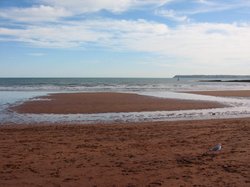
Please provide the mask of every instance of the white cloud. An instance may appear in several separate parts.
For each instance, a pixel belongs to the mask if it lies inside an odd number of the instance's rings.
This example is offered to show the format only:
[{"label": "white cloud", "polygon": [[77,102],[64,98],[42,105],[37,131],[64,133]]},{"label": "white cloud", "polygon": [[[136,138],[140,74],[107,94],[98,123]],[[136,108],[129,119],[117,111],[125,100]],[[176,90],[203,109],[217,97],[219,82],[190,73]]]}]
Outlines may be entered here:
[{"label": "white cloud", "polygon": [[206,13],[217,12],[229,10],[234,10],[234,9],[250,7],[250,1],[240,0],[223,1],[211,0],[197,0],[197,5],[190,9],[187,9],[179,10],[182,14],[189,15],[201,14]]},{"label": "white cloud", "polygon": [[19,22],[47,22],[56,21],[60,18],[75,16],[78,14],[86,13],[97,12],[101,10],[106,10],[111,12],[118,13],[129,10],[130,9],[148,6],[158,7],[172,0],[111,0],[69,0],[38,0],[42,4],[35,6],[30,7],[22,8],[24,7],[0,8],[0,18],[10,19]]},{"label": "white cloud", "polygon": [[104,9],[109,10],[115,12],[120,12],[126,10],[130,5],[131,1],[129,0],[118,0],[114,1],[108,0],[94,0],[96,1],[90,0],[75,0],[71,1],[67,0],[43,0],[41,1],[51,6],[60,7],[61,7],[65,8],[74,12],[82,13],[87,12],[93,12],[98,11]]},{"label": "white cloud", "polygon": [[[228,72],[235,69],[239,70],[241,66],[241,72],[250,71],[250,55],[249,51],[250,47],[250,23],[237,24],[201,23],[184,24],[171,28],[164,24],[155,22],[151,22],[144,20],[134,20],[136,21],[126,20],[98,19],[94,20],[89,20],[63,23],[62,25],[25,26],[27,27],[22,29],[0,28],[0,41],[12,41],[23,42],[35,47],[56,48],[85,48],[86,50],[91,47],[99,47],[108,50],[112,50],[146,52],[150,54],[155,54],[166,58],[166,64],[178,62],[176,66],[180,66],[181,62],[183,66],[188,66],[187,69],[197,68],[209,70],[215,69],[218,73],[226,71]],[[164,67],[164,58],[161,58],[160,64]],[[236,66],[240,63],[240,67]]]},{"label": "white cloud", "polygon": [[245,8],[250,7],[250,1],[238,0],[223,1],[211,0],[192,0],[192,1],[184,0],[179,0],[181,1],[175,0],[174,3],[184,4],[185,2],[186,1],[186,3],[191,3],[192,5],[193,6],[188,6],[188,8],[167,9],[167,7],[160,7],[162,8],[156,10],[155,13],[160,16],[162,16],[175,21],[181,22],[186,21],[190,21],[190,17],[194,15],[202,14],[206,13],[221,12],[225,11],[234,10],[241,8]]},{"label": "white cloud", "polygon": [[135,34],[141,35],[146,34],[160,34],[158,35],[164,34],[168,31],[168,27],[165,25],[152,22],[148,22],[144,20],[131,21],[121,20],[109,20],[102,19],[98,20],[90,20],[78,22],[68,22],[68,24],[59,25],[35,26],[28,26],[24,29],[16,29],[0,28],[0,39],[10,41],[8,40],[14,41],[12,40],[28,43],[35,46],[46,47],[63,48],[80,47],[91,44],[96,45],[103,46],[111,48],[118,48],[123,49],[128,47],[123,44],[122,40],[125,40],[131,37]]},{"label": "white cloud", "polygon": [[[132,46],[134,50],[139,50],[158,53],[167,55],[168,54],[173,56],[191,59],[191,61],[196,62],[200,64],[205,63],[211,64],[225,62],[225,58],[249,59],[250,57],[248,50],[250,47],[250,25],[243,27],[238,25],[230,24],[214,24],[205,23],[201,24],[192,24],[180,26],[175,29],[171,29],[168,33],[160,36],[152,35],[143,36],[140,42],[129,40],[127,45]],[[212,30],[221,32],[208,32]]]},{"label": "white cloud", "polygon": [[13,40],[26,42],[34,45],[48,47],[62,47],[66,48],[75,47],[80,47],[85,44],[92,44],[109,47],[118,46],[122,49],[144,51],[165,54],[169,54],[177,56],[193,57],[212,56],[216,55],[240,57],[250,57],[248,50],[250,47],[250,25],[245,23],[240,25],[236,24],[219,24],[207,23],[187,24],[181,25],[175,28],[169,28],[167,25],[155,22],[151,22],[144,20],[129,21],[127,20],[120,20],[101,19],[97,20],[89,20],[78,22],[71,22],[67,24],[59,25],[37,26],[28,26],[24,29],[14,29],[0,28],[0,35],[3,40]]},{"label": "white cloud", "polygon": [[49,6],[40,5],[40,6],[25,8],[14,8],[2,9],[0,12],[0,17],[17,21],[26,22],[49,21],[54,21],[61,17],[67,17],[72,15],[71,13],[63,8],[57,8]]},{"label": "white cloud", "polygon": [[109,34],[104,32],[103,33],[99,32],[95,32],[93,26],[90,31],[88,28],[92,24],[88,25],[82,24],[83,25],[74,24],[72,25],[40,26],[27,26],[26,29],[12,29],[0,28],[0,35],[12,36],[12,41],[15,40],[19,42],[24,42],[36,46],[52,48],[63,48],[80,47],[82,43],[93,42],[98,43],[98,40],[108,38]]},{"label": "white cloud", "polygon": [[94,12],[99,11],[104,9],[113,12],[122,12],[128,10],[129,8],[133,8],[138,7],[150,5],[156,6],[160,6],[172,0],[93,0],[64,0],[41,0],[42,3],[46,3],[48,5],[57,7],[61,7],[65,8],[74,12],[82,13],[87,12]]},{"label": "white cloud", "polygon": [[42,57],[40,56],[45,56],[47,54],[38,52],[32,52],[34,53],[28,53],[27,55],[31,56]]},{"label": "white cloud", "polygon": [[214,3],[210,0],[211,1],[207,0],[196,0],[197,2],[198,3],[206,5],[210,5]]},{"label": "white cloud", "polygon": [[190,20],[187,16],[183,15],[179,15],[176,11],[169,9],[171,10],[166,10],[162,9],[160,10],[156,10],[155,13],[157,15],[165,17],[165,18],[173,20],[179,22],[189,22]]}]

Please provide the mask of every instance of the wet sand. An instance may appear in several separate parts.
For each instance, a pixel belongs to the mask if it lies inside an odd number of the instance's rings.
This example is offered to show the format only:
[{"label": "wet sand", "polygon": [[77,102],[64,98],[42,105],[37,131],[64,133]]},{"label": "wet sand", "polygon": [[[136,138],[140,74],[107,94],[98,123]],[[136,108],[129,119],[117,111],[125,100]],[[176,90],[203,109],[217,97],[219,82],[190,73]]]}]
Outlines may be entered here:
[{"label": "wet sand", "polygon": [[224,107],[224,105],[214,102],[198,101],[186,100],[166,99],[127,93],[69,93],[67,94],[54,94],[40,98],[41,100],[28,101],[12,109],[20,113],[33,113],[38,114],[42,113],[63,114],[93,113],[121,112],[129,112],[152,111],[177,110],[199,109],[210,108],[215,108]]},{"label": "wet sand", "polygon": [[184,93],[192,93],[202,95],[218,96],[225,97],[250,97],[250,90],[226,90],[228,91],[224,90],[226,91],[201,91],[187,92]]},{"label": "wet sand", "polygon": [[[145,123],[101,125],[32,125],[8,125],[0,127],[0,187],[23,186],[76,186],[147,186],[250,186],[250,136],[250,119],[236,119],[234,120],[219,120]],[[219,142],[222,143],[222,150],[218,153],[206,153],[209,148]]]}]

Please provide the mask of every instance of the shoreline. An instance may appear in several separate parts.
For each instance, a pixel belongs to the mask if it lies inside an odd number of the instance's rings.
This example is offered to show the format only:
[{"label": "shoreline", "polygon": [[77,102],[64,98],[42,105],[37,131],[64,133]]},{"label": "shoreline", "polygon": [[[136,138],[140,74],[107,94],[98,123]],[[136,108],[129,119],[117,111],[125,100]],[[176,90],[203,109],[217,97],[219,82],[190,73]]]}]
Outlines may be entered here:
[{"label": "shoreline", "polygon": [[212,91],[186,91],[182,93],[188,93],[202,95],[214,96],[225,97],[250,97],[250,90],[221,90],[217,91],[219,90],[216,90]]}]

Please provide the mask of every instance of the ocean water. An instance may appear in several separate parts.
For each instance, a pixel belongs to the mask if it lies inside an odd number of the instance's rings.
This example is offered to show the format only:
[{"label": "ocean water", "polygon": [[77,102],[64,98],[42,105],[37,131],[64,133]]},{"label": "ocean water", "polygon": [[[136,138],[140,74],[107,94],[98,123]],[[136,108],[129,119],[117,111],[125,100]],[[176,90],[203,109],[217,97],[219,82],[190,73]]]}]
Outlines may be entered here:
[{"label": "ocean water", "polygon": [[249,89],[250,85],[249,83],[215,82],[201,82],[197,79],[184,79],[178,80],[174,78],[0,78],[0,91],[44,91],[48,92],[87,91],[147,91],[176,91],[209,90],[228,90],[237,89],[235,90]]},{"label": "ocean water", "polygon": [[[9,122],[18,124],[25,123],[59,122],[72,123],[88,123],[121,121],[123,122],[132,121],[156,121],[204,119],[219,118],[244,117],[250,117],[250,100],[247,98],[226,98],[207,96],[201,96],[192,94],[180,93],[177,92],[184,91],[213,90],[250,90],[250,83],[216,82],[199,82],[198,79],[183,79],[179,80],[172,78],[0,78],[0,124],[10,123]],[[41,115],[29,114],[18,114],[8,110],[8,107],[14,105],[19,104],[29,99],[33,99],[36,97],[52,93],[60,93],[63,92],[122,92],[137,93],[143,95],[148,95],[158,97],[196,100],[215,101],[227,104],[229,107],[222,109],[190,110],[180,111],[164,111],[117,113],[93,114],[75,114],[63,115],[45,114]]]}]

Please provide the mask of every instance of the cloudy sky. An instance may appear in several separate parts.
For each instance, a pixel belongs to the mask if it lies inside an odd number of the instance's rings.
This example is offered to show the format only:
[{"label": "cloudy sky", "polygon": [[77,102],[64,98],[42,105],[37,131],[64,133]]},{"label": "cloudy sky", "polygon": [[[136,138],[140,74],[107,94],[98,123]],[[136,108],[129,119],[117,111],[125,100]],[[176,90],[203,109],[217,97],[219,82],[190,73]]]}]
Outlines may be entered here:
[{"label": "cloudy sky", "polygon": [[0,77],[170,77],[177,74],[250,74],[250,0],[0,0]]}]

